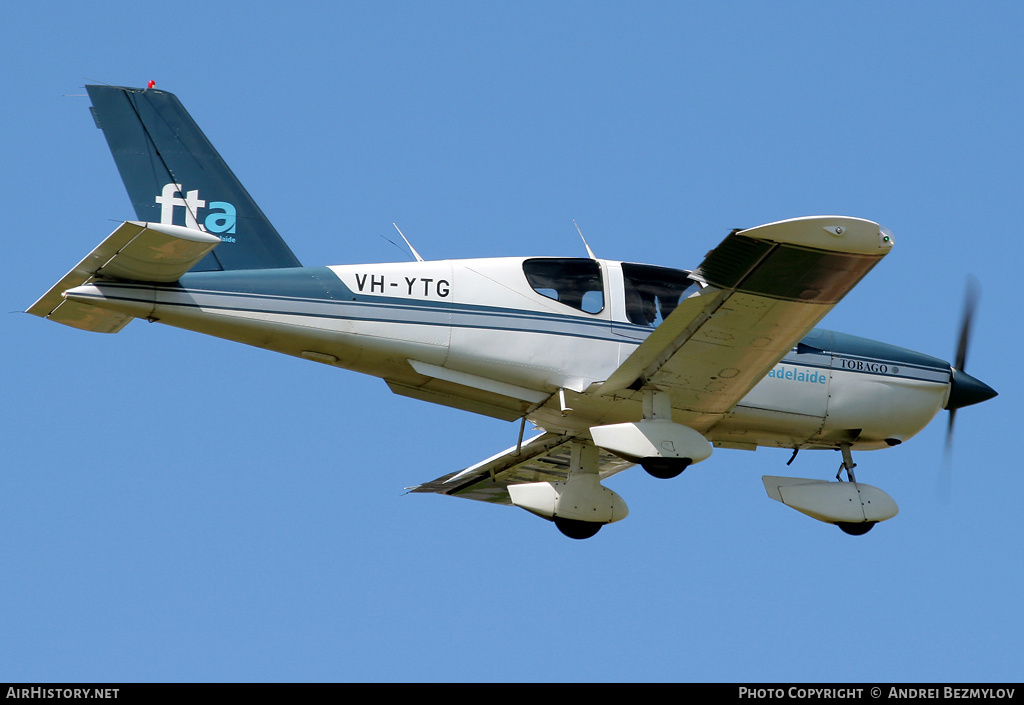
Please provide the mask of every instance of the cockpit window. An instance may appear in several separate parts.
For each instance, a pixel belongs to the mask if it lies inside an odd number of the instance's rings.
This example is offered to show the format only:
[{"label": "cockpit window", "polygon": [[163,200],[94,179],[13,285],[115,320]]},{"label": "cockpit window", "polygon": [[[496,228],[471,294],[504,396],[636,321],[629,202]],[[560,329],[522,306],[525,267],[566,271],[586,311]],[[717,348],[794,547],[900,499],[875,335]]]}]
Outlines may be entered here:
[{"label": "cockpit window", "polygon": [[626,314],[629,321],[634,324],[655,327],[671,314],[679,303],[697,290],[698,286],[687,271],[654,266],[623,263],[622,270],[624,277]]},{"label": "cockpit window", "polygon": [[581,311],[593,314],[601,312],[604,307],[603,284],[600,265],[597,261],[589,259],[545,259],[527,259],[523,265],[525,275],[532,288],[542,295]]}]

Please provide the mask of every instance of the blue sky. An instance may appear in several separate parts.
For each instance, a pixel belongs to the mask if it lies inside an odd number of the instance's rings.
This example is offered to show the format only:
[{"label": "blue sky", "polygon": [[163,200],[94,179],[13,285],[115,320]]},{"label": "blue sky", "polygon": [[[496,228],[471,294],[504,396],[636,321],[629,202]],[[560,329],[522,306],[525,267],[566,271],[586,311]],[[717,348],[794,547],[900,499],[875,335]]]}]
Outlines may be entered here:
[{"label": "blue sky", "polygon": [[[1013,444],[1020,434],[1017,303],[1020,296],[1022,6],[1016,3],[627,3],[593,2],[183,3],[41,1],[6,8],[0,186],[10,248],[2,263],[3,416],[0,425],[0,681],[1021,681],[1022,477]],[[994,401],[958,413],[952,492],[947,500],[936,490],[946,417],[898,448],[858,455],[858,479],[882,487],[900,503],[900,516],[857,539],[788,510],[765,496],[762,473],[832,478],[837,454],[804,452],[787,471],[785,451],[721,451],[671,482],[634,470],[608,481],[630,506],[629,518],[580,543],[522,511],[430,495],[404,495],[403,488],[460,469],[515,443],[518,426],[394,396],[379,380],[139,321],[112,337],[69,329],[21,313],[122,220],[134,217],[105,142],[89,117],[86,82],[143,85],[150,79],[179,96],[305,265],[398,261],[393,221],[427,258],[585,254],[571,221],[576,218],[597,256],[691,268],[730,230],[796,216],[835,213],[874,219],[894,231],[896,248],[824,321],[824,326],[951,359],[966,276],[977,275],[983,292],[967,369],[1001,392]]]}]

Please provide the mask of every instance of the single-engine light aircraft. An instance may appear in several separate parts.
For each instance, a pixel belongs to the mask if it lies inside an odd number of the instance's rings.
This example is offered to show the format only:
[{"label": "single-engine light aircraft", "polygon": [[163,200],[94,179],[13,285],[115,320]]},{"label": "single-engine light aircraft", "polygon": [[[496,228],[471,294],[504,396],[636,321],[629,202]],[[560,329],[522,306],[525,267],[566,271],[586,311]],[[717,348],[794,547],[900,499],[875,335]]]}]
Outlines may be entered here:
[{"label": "single-engine light aircraft", "polygon": [[[893,447],[920,432],[941,409],[954,410],[992,398],[997,392],[963,371],[970,316],[966,314],[956,364],[899,347],[814,327],[894,246],[891,232],[868,219],[834,216],[802,217],[730,232],[693,270],[599,259],[591,257],[526,257],[425,261],[410,247],[414,262],[304,268],[174,95],[161,90],[89,85],[93,117],[104,133],[139,220],[122,223],[27,311],[88,332],[116,333],[137,317],[379,377],[397,394],[519,423],[517,444],[473,466],[408,489],[515,506],[553,522],[569,538],[586,538],[628,514],[624,500],[601,483],[614,474],[638,464],[656,478],[671,478],[712,455],[712,449],[828,449],[842,452],[836,481],[767,476],[761,478],[769,497],[855,536],[898,514],[897,504],[884,491],[856,480],[852,452]],[[541,433],[524,441],[527,421]]]}]

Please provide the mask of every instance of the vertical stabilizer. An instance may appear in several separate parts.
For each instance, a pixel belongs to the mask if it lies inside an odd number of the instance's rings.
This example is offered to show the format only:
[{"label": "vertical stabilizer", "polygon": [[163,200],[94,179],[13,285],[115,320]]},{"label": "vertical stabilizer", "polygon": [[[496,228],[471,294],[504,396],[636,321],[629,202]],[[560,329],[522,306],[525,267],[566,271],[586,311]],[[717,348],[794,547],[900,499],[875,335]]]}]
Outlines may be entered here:
[{"label": "vertical stabilizer", "polygon": [[87,89],[92,103],[93,117],[103,131],[139,221],[179,225],[204,231],[220,238],[221,244],[198,263],[192,271],[205,271],[297,267],[302,266],[284,241],[179,101],[175,95],[161,90],[90,85]]}]

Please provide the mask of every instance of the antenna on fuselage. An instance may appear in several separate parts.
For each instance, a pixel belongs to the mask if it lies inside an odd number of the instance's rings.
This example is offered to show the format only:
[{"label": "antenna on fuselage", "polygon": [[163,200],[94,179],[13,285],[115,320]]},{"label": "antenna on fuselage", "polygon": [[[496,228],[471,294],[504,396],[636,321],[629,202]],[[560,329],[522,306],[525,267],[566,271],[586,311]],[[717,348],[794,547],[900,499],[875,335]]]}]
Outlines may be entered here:
[{"label": "antenna on fuselage", "polygon": [[402,238],[417,261],[421,262],[424,261],[423,257],[419,254],[404,235],[395,222],[393,225],[399,233]]},{"label": "antenna on fuselage", "polygon": [[597,258],[589,246],[582,232],[574,218],[573,220],[574,226],[575,226],[584,244],[590,258],[596,260]]}]

